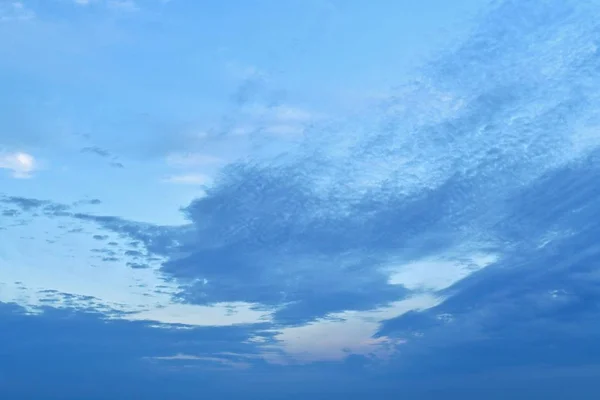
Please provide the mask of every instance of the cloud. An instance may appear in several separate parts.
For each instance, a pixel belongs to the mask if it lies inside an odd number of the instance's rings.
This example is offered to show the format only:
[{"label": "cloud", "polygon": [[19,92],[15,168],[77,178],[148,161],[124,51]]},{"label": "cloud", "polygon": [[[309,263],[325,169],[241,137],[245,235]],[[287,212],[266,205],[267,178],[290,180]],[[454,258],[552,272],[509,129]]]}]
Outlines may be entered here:
[{"label": "cloud", "polygon": [[86,146],[81,149],[82,153],[92,154],[102,158],[108,159],[112,160],[109,163],[110,166],[116,168],[124,168],[124,166],[121,162],[117,161],[117,156],[114,155],[109,151],[103,148],[96,146]]},{"label": "cloud", "polygon": [[0,22],[17,21],[25,21],[30,20],[35,18],[35,13],[30,9],[26,6],[24,2],[15,0],[11,0],[4,2],[0,3]]},{"label": "cloud", "polygon": [[221,158],[205,154],[188,152],[189,153],[171,153],[166,156],[166,164],[173,167],[182,168],[200,167],[203,166],[216,164],[220,164],[224,161]]},{"label": "cloud", "polygon": [[182,174],[180,175],[174,175],[166,177],[163,181],[169,183],[175,184],[194,185],[205,185],[210,182],[210,178],[203,174]]},{"label": "cloud", "polygon": [[111,153],[107,150],[96,146],[88,146],[81,149],[82,154],[83,153],[87,153],[94,154],[101,157],[106,158],[107,158],[111,157]]},{"label": "cloud", "polygon": [[228,358],[222,357],[216,357],[198,356],[182,354],[177,354],[173,356],[151,357],[150,360],[167,361],[193,361],[209,363],[215,364],[214,363],[222,365],[228,368],[239,369],[247,369],[251,367],[250,363],[242,361],[235,361]]},{"label": "cloud", "polygon": [[[228,306],[234,304],[265,323],[261,328],[269,331],[266,345],[251,335],[244,338],[272,360],[366,362],[373,354],[393,359],[389,372],[418,373],[429,377],[439,371],[468,373],[493,366],[512,368],[551,363],[569,365],[592,364],[598,329],[596,218],[598,214],[598,142],[583,133],[597,130],[598,84],[588,78],[599,62],[594,40],[598,25],[593,12],[575,2],[506,2],[494,10],[462,45],[445,53],[421,71],[422,76],[380,105],[373,115],[349,116],[347,124],[331,125],[319,135],[307,135],[297,147],[286,147],[273,156],[241,160],[223,167],[202,196],[183,209],[189,223],[178,227],[144,224],[114,216],[71,213],[70,218],[93,224],[120,240],[141,242],[131,266],[146,265],[145,257],[156,257],[155,265],[179,305],[142,311],[136,316],[157,322],[182,323],[181,316],[195,315],[189,309],[217,312],[218,318],[247,320],[229,313]],[[241,92],[239,103],[257,118],[305,123],[309,114],[278,106],[252,111],[252,98]],[[182,354],[205,357],[198,352],[168,349],[159,358]],[[13,199],[10,206],[34,209],[45,207]],[[179,157],[180,165],[198,159]]]},{"label": "cloud", "polygon": [[127,317],[129,320],[146,320],[157,321],[167,324],[179,324],[197,326],[220,326],[260,324],[270,322],[272,313],[255,309],[259,306],[255,304],[239,303],[222,303],[209,306],[197,306],[186,304],[172,304],[135,313]]},{"label": "cloud", "polygon": [[[348,117],[348,123],[330,124],[322,135],[306,135],[297,147],[286,147],[272,156],[241,160],[225,166],[213,179],[201,197],[182,209],[190,223],[177,227],[145,225],[115,217],[79,214],[76,218],[96,223],[105,229],[141,242],[148,254],[164,260],[159,271],[178,285],[177,300],[198,306],[227,303],[258,304],[271,312],[277,332],[310,327],[354,313],[364,313],[354,327],[362,333],[358,342],[387,346],[390,342],[379,338],[406,340],[407,349],[422,335],[451,343],[443,331],[449,326],[461,326],[461,313],[473,315],[464,321],[470,340],[477,340],[485,330],[469,330],[487,290],[491,302],[508,298],[512,281],[548,272],[542,269],[518,271],[507,267],[520,264],[518,254],[527,254],[548,240],[550,232],[590,230],[588,210],[595,209],[581,199],[596,193],[582,182],[574,193],[582,193],[554,210],[544,206],[559,186],[545,186],[540,183],[554,172],[586,164],[598,145],[587,139],[582,146],[580,129],[598,128],[592,116],[599,103],[599,86],[580,71],[581,65],[596,65],[598,57],[591,43],[597,22],[575,6],[508,2],[491,13],[466,41],[422,69],[420,77],[366,115]],[[311,113],[282,106],[254,107],[255,99],[244,95],[239,99],[240,109],[260,120],[306,123]],[[397,320],[379,311],[420,295],[445,301],[425,312],[417,306]],[[333,343],[346,344],[335,327]],[[383,323],[377,340],[367,339]],[[454,309],[451,305],[464,300],[463,308]],[[341,349],[331,344],[331,351],[339,356]],[[579,223],[560,225],[571,217]],[[475,289],[468,289],[473,282],[480,282]],[[497,315],[496,308],[490,308],[489,315]],[[492,297],[496,286],[500,297]],[[525,15],[516,22],[512,16]],[[551,241],[542,248],[552,249]]]},{"label": "cloud", "polygon": [[114,161],[109,164],[111,167],[118,168],[120,169],[125,168],[124,164],[120,162],[114,162]]},{"label": "cloud", "polygon": [[26,213],[30,216],[39,216],[40,214],[46,217],[54,218],[61,217],[72,217],[74,209],[79,208],[85,205],[97,205],[103,203],[98,199],[82,200],[73,202],[72,204],[65,204],[52,201],[45,199],[41,199],[18,196],[10,196],[0,193],[0,204],[4,204],[18,208],[18,211]]},{"label": "cloud", "polygon": [[31,211],[52,203],[48,202],[50,201],[31,198],[22,197],[14,196],[3,196],[0,201],[7,204],[11,204],[17,206],[24,211]]},{"label": "cloud", "polygon": [[300,326],[286,327],[277,332],[274,337],[276,343],[264,346],[265,358],[275,364],[305,364],[320,361],[342,361],[350,355],[357,355],[364,356],[371,360],[378,360],[390,358],[395,351],[398,344],[405,342],[401,338],[391,339],[384,337],[374,337],[380,327],[380,322],[391,317],[398,317],[408,312],[421,311],[438,305],[443,299],[427,294],[423,294],[397,301],[373,310],[363,311],[348,311],[330,314],[325,318]]},{"label": "cloud", "polygon": [[105,6],[110,9],[121,11],[125,11],[130,12],[139,10],[139,7],[136,1],[132,0],[73,0],[73,3],[79,6],[89,6],[95,3],[99,3]]},{"label": "cloud", "polygon": [[107,3],[108,7],[112,9],[130,12],[139,10],[139,7],[137,3],[133,0],[108,0]]},{"label": "cloud", "polygon": [[239,109],[236,118],[235,126],[231,128],[231,134],[236,135],[255,135],[271,137],[282,139],[298,138],[313,124],[320,120],[324,119],[324,116],[309,111],[301,108],[280,104],[270,105],[266,105],[262,103],[252,103],[248,102],[243,104]]},{"label": "cloud", "polygon": [[[490,371],[511,368],[531,369],[541,364],[550,364],[556,367],[595,364],[592,356],[600,326],[597,322],[600,310],[596,305],[600,293],[595,286],[599,279],[597,258],[598,250],[592,239],[599,233],[598,228],[580,223],[598,211],[596,206],[598,195],[574,190],[566,194],[560,187],[574,185],[584,187],[597,178],[600,172],[591,158],[580,167],[566,167],[553,172],[539,181],[543,188],[537,195],[554,193],[543,200],[546,212],[555,213],[556,218],[537,220],[535,214],[529,218],[525,209],[514,216],[523,218],[517,226],[536,228],[526,233],[529,237],[509,252],[494,266],[470,277],[453,288],[454,295],[438,306],[422,313],[406,315],[387,321],[380,332],[381,337],[395,337],[407,340],[407,344],[401,346],[405,365],[411,364],[410,373],[452,369],[459,373],[471,373],[483,369]],[[534,245],[556,223],[564,230],[578,229],[578,233],[555,237],[552,242],[541,248]],[[517,200],[529,208],[535,203],[529,190],[524,190]],[[579,216],[562,209],[567,204],[574,206],[588,204]]]},{"label": "cloud", "polygon": [[[69,378],[76,382],[61,389],[61,397],[75,398],[83,393],[92,392],[96,398],[109,398],[116,395],[129,395],[143,394],[151,397],[158,395],[170,396],[178,394],[164,387],[165,379],[170,382],[169,387],[177,381],[186,386],[185,395],[213,392],[218,394],[228,386],[222,375],[207,370],[199,377],[197,372],[186,372],[180,360],[176,374],[164,364],[149,365],[148,360],[154,357],[167,357],[171,354],[193,354],[207,360],[228,358],[233,360],[233,356],[224,356],[217,353],[255,354],[255,344],[244,343],[255,332],[246,326],[186,329],[156,329],[151,323],[108,320],[97,312],[86,310],[63,310],[46,307],[44,314],[28,315],[21,307],[0,302],[0,323],[13,329],[0,331],[0,340],[3,344],[3,362],[10,363],[11,369],[3,368],[1,382],[5,396],[14,397],[18,394],[30,397],[43,397],[56,388],[56,382]],[[40,331],[44,331],[44,341],[36,340]],[[35,385],[26,385],[33,373]],[[246,379],[239,379],[238,384],[249,383]],[[94,374],[94,380],[85,379],[90,374]],[[120,385],[118,389],[112,389],[112,384]],[[159,384],[151,383],[156,379],[163,383]],[[147,383],[140,386],[141,382],[149,379]],[[202,390],[197,389],[198,384],[202,385]],[[85,364],[84,372],[80,367]]]},{"label": "cloud", "polygon": [[4,209],[6,210],[2,210],[2,216],[9,217],[15,217],[20,215],[21,214],[18,210],[14,209]]},{"label": "cloud", "polygon": [[[49,307],[61,309],[87,310],[102,314],[105,318],[135,321],[151,321],[166,328],[171,327],[254,325],[263,330],[272,319],[272,313],[259,305],[240,302],[232,303],[213,304],[206,306],[180,304],[176,301],[178,286],[162,279],[156,272],[156,262],[150,263],[142,269],[133,268],[128,272],[125,268],[127,259],[132,259],[118,247],[108,248],[92,248],[82,241],[78,248],[79,253],[89,251],[90,257],[99,259],[91,269],[80,271],[76,274],[71,273],[73,267],[79,264],[77,260],[58,259],[60,264],[54,264],[57,259],[56,254],[47,252],[47,249],[56,249],[57,245],[38,246],[39,251],[46,252],[45,265],[53,266],[51,274],[29,267],[31,261],[29,257],[19,257],[18,266],[25,266],[21,268],[5,262],[0,263],[2,267],[0,274],[0,302],[12,302],[18,304],[30,314],[42,314]],[[19,244],[18,240],[12,242]]]},{"label": "cloud", "polygon": [[93,198],[95,199],[92,199],[80,200],[73,203],[74,206],[87,205],[97,205],[102,204],[102,201],[99,199]]},{"label": "cloud", "polygon": [[411,290],[429,290],[440,291],[450,287],[457,282],[477,271],[483,269],[496,261],[497,257],[491,254],[473,254],[475,255],[447,257],[440,259],[433,259],[417,260],[406,265],[402,265],[388,268],[390,272],[389,281],[390,284],[399,284]]},{"label": "cloud", "polygon": [[[464,44],[458,54],[465,59],[470,54],[478,54],[483,58],[459,68],[458,62],[443,66],[440,72],[450,73],[453,79],[477,73],[520,84],[515,86],[545,94],[544,99],[525,95],[528,91],[520,89],[518,106],[502,116],[513,130],[519,119],[525,124],[519,133],[528,132],[526,162],[545,159],[547,166],[543,173],[530,177],[505,197],[496,192],[490,197],[502,202],[491,211],[481,206],[479,221],[489,218],[488,227],[501,244],[501,257],[492,265],[471,275],[441,292],[449,297],[439,305],[421,313],[410,313],[384,322],[378,336],[407,340],[399,348],[403,355],[391,366],[396,372],[411,376],[452,371],[466,384],[468,375],[478,371],[514,377],[549,376],[551,371],[539,371],[540,365],[551,365],[557,369],[596,364],[593,357],[599,326],[598,289],[598,247],[594,240],[599,234],[597,225],[590,222],[598,210],[600,192],[593,183],[600,177],[598,143],[581,134],[597,124],[588,118],[599,98],[591,92],[594,83],[581,93],[570,89],[588,80],[581,65],[597,65],[599,59],[596,51],[589,48],[598,24],[589,17],[589,9],[572,2],[525,6],[518,2],[503,2],[471,40]],[[534,61],[509,73],[504,69],[526,54]],[[489,161],[499,166],[518,165],[513,156]],[[521,47],[521,37],[536,37],[540,42]],[[502,53],[499,70],[486,62],[496,59]],[[519,24],[512,20],[515,11],[524,17]],[[497,112],[500,108],[498,99],[488,98]],[[506,154],[507,146],[504,140],[496,149]],[[495,43],[493,48],[480,48],[482,42]],[[572,156],[563,153],[563,145],[573,152]],[[550,35],[542,40],[538,34],[542,31]],[[573,374],[583,377],[586,371],[579,370]],[[573,50],[565,57],[562,48]],[[430,267],[418,265],[423,273]],[[544,78],[534,76],[537,69]],[[551,131],[552,139],[542,135]],[[542,105],[547,111],[533,109]],[[571,115],[571,106],[578,110]],[[579,110],[578,104],[588,104]],[[524,140],[523,135],[513,140]]]},{"label": "cloud", "polygon": [[0,153],[0,169],[5,169],[10,171],[13,177],[19,179],[30,178],[37,168],[37,163],[34,157],[30,154],[23,152],[15,152],[13,153]]},{"label": "cloud", "polygon": [[46,217],[56,218],[57,217],[66,217],[71,216],[71,212],[72,206],[47,200],[17,196],[8,196],[0,194],[0,203],[10,205],[18,208],[22,212],[27,213],[31,217],[40,215],[38,213]]}]

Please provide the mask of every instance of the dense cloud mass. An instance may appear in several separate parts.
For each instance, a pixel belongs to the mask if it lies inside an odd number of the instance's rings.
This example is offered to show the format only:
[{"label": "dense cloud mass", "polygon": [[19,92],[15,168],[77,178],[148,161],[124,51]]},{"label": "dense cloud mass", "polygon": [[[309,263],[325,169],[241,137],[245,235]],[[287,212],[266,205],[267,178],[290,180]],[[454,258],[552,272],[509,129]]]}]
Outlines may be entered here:
[{"label": "dense cloud mass", "polygon": [[582,186],[558,190],[544,181],[549,174],[564,174],[583,163],[593,165],[596,140],[593,112],[597,104],[598,84],[589,75],[598,62],[593,33],[597,23],[589,17],[589,5],[569,2],[506,2],[499,4],[466,41],[423,70],[423,75],[380,107],[359,126],[325,132],[311,132],[300,147],[277,158],[235,163],[225,168],[207,194],[183,209],[191,224],[170,232],[151,227],[144,234],[107,219],[108,227],[144,240],[154,253],[169,257],[162,271],[186,284],[182,296],[188,302],[251,301],[273,306],[287,304],[279,313],[301,319],[318,317],[332,311],[371,308],[408,294],[388,283],[381,267],[392,259],[410,261],[459,247],[511,254],[516,246],[528,247],[555,231],[560,215],[551,207],[549,195],[563,196],[565,192],[578,191],[586,202],[590,199]]},{"label": "dense cloud mass", "polygon": [[[239,314],[237,307],[264,314],[255,323],[236,323],[228,326],[154,323],[123,307],[105,313],[98,308],[70,310],[61,305],[65,297],[33,310],[0,301],[0,327],[0,365],[0,387],[16,398],[35,364],[37,384],[55,398],[87,397],[91,386],[100,400],[118,394],[102,382],[118,382],[129,395],[188,398],[200,395],[253,398],[368,398],[438,398],[443,394],[468,398],[594,398],[593,380],[598,371],[600,249],[598,245],[600,205],[600,121],[596,115],[600,102],[600,18],[600,7],[592,1],[495,1],[463,40],[435,55],[411,80],[360,113],[307,127],[300,140],[273,139],[275,152],[231,161],[181,210],[187,222],[170,225],[136,221],[89,210],[105,204],[97,199],[64,203],[7,194],[0,198],[0,221],[41,219],[65,221],[64,231],[83,225],[99,259],[142,273],[156,273],[166,286],[156,288],[151,297],[163,289],[177,307],[225,307],[229,316]],[[75,384],[68,397],[61,397],[57,382],[74,373]],[[100,147],[84,147],[81,152],[107,158],[113,155]],[[137,195],[132,202],[143,208],[148,199]],[[30,398],[43,390],[27,388]]]}]

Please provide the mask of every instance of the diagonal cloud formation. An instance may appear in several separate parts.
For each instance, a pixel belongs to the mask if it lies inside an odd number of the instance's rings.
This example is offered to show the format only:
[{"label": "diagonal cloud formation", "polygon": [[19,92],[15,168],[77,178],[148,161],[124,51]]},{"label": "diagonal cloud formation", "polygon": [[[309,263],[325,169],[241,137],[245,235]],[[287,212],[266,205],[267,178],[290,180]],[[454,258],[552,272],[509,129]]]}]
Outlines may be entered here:
[{"label": "diagonal cloud formation", "polygon": [[[420,76],[383,103],[347,121],[334,121],[327,127],[312,127],[299,145],[273,157],[233,163],[224,168],[203,196],[184,208],[189,225],[170,227],[142,224],[116,217],[71,212],[70,217],[95,223],[122,236],[142,242],[150,256],[166,259],[160,271],[179,285],[178,301],[206,305],[222,302],[258,303],[275,311],[274,322],[281,329],[330,319],[350,320],[344,312],[376,310],[423,293],[434,299],[425,307],[384,324],[379,336],[427,335],[424,343],[451,342],[442,327],[466,314],[463,326],[475,341],[486,328],[497,334],[517,306],[506,302],[512,298],[525,298],[527,286],[512,285],[516,281],[534,283],[536,277],[567,280],[574,273],[591,273],[587,270],[565,269],[555,275],[532,261],[554,262],[548,254],[530,250],[559,235],[575,234],[560,251],[593,252],[592,243],[582,241],[585,233],[597,233],[589,225],[594,209],[576,195],[553,209],[551,202],[559,186],[594,197],[587,187],[596,173],[586,168],[597,163],[599,86],[590,76],[598,67],[596,6],[576,1],[504,1],[495,7],[471,36],[423,69]],[[489,259],[483,271],[456,259]],[[485,315],[481,326],[473,328],[479,314],[497,315],[503,310],[508,314],[496,321]],[[572,289],[542,287],[552,299]],[[430,259],[455,259],[431,266]],[[551,177],[559,170],[564,180]],[[459,264],[460,272],[447,273]],[[534,314],[544,313],[533,304]],[[437,279],[448,273],[453,279]],[[392,316],[379,312],[379,319]],[[523,270],[508,267],[526,265]]]},{"label": "diagonal cloud formation", "polygon": [[[600,332],[600,326],[597,321],[600,316],[598,282],[600,278],[599,247],[596,239],[600,232],[594,217],[599,211],[600,192],[594,183],[600,178],[600,152],[596,150],[584,159],[548,172],[529,187],[523,189],[510,200],[513,205],[512,212],[501,227],[505,237],[515,239],[517,245],[505,252],[504,259],[488,269],[461,282],[451,289],[452,296],[442,304],[420,313],[411,313],[386,321],[377,335],[383,337],[399,337],[410,340],[403,348],[403,365],[410,365],[410,371],[404,372],[418,374],[426,371],[451,369],[459,373],[472,373],[482,369],[523,368],[522,372],[528,373],[540,365],[551,365],[555,368],[597,365],[597,337]],[[462,361],[457,366],[457,357]]]},{"label": "diagonal cloud formation", "polygon": [[[337,311],[373,309],[411,294],[400,282],[390,283],[385,267],[389,262],[406,263],[451,251],[503,253],[521,239],[497,227],[507,222],[514,206],[507,200],[546,172],[583,157],[598,146],[598,137],[592,133],[598,124],[588,116],[598,104],[598,85],[584,73],[598,61],[589,33],[598,24],[590,18],[589,5],[572,2],[538,4],[507,1],[496,7],[466,41],[422,70],[422,76],[376,109],[376,116],[340,124],[321,135],[309,135],[297,149],[274,158],[234,163],[225,168],[204,196],[183,209],[191,224],[180,228],[148,227],[140,230],[120,220],[104,219],[104,226],[139,238],[156,253],[168,258],[161,270],[181,283],[181,300],[202,305],[222,301],[250,301],[277,308],[277,321],[299,324]],[[560,49],[570,47],[566,56]]]}]

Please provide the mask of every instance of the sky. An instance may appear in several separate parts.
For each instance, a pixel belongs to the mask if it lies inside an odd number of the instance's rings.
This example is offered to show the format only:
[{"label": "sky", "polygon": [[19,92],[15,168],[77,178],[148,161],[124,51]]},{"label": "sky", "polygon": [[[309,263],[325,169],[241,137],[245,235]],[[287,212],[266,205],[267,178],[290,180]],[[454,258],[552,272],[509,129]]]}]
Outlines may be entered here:
[{"label": "sky", "polygon": [[600,3],[594,0],[379,0],[192,1],[188,0],[0,0],[0,390],[3,399],[326,399],[597,399],[600,370],[600,258],[599,236],[600,180]]}]

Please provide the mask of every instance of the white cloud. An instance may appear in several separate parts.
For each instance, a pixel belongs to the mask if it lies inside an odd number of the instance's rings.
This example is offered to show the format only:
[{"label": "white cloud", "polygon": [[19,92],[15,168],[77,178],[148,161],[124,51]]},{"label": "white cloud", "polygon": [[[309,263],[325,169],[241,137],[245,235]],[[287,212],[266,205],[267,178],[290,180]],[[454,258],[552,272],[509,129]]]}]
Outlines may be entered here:
[{"label": "white cloud", "polygon": [[0,169],[5,169],[9,170],[14,178],[30,178],[36,169],[37,164],[35,158],[30,154],[22,152],[16,152],[12,153],[0,153]]},{"label": "white cloud", "polygon": [[260,104],[254,104],[245,105],[241,111],[240,118],[237,125],[231,129],[230,134],[236,136],[241,136],[256,133],[265,133],[271,136],[286,138],[296,137],[303,134],[306,128],[312,123],[323,117],[322,115],[297,107],[285,105],[270,107]]},{"label": "white cloud", "polygon": [[410,290],[427,290],[438,291],[447,288],[471,274],[497,261],[497,256],[493,254],[477,253],[465,257],[447,258],[432,258],[420,260],[406,264],[389,268],[390,275],[389,280],[390,284],[402,285]]},{"label": "white cloud", "polygon": [[304,127],[297,125],[293,125],[280,124],[276,125],[272,125],[265,128],[265,132],[275,136],[291,137],[295,136],[300,135],[304,132]]},{"label": "white cloud", "polygon": [[[0,281],[0,302],[13,302],[23,307],[31,314],[42,314],[44,306],[51,306],[60,309],[93,309],[102,313],[109,319],[123,319],[131,321],[147,321],[162,324],[179,324],[193,326],[227,326],[268,322],[272,320],[272,312],[256,310],[258,305],[244,302],[228,303],[219,303],[208,306],[172,303],[171,294],[176,288],[165,289],[165,293],[158,294],[150,288],[143,290],[139,287],[137,291],[130,289],[130,293],[120,293],[118,301],[114,296],[106,295],[107,288],[98,288],[92,291],[82,287],[78,288],[71,284],[71,291],[67,292],[60,291],[61,287],[49,285],[39,286],[27,286],[28,282],[37,283],[37,276],[30,280],[22,274],[17,282]],[[2,273],[1,277],[14,279],[13,274]],[[135,272],[131,272],[131,276],[125,279],[135,278]],[[159,283],[165,286],[164,281]]]},{"label": "white cloud", "polygon": [[[101,2],[106,6],[111,9],[126,11],[135,11],[139,10],[137,3],[133,0],[102,0]],[[94,3],[100,2],[97,0],[73,0],[73,4],[74,3],[80,6],[88,6]]]},{"label": "white cloud", "polygon": [[148,357],[148,359],[154,360],[169,361],[192,361],[214,363],[222,365],[229,368],[238,369],[247,369],[251,367],[250,363],[242,361],[236,361],[226,358],[222,357],[208,356],[199,356],[184,354],[179,353],[173,356]]},{"label": "white cloud", "polygon": [[[174,303],[173,298],[181,289],[178,284],[164,281],[159,269],[163,260],[151,261],[146,269],[133,269],[125,266],[126,259],[116,262],[104,262],[94,258],[92,250],[98,249],[98,241],[86,234],[78,239],[76,249],[61,246],[68,242],[47,242],[43,234],[29,239],[30,232],[54,231],[62,223],[50,218],[39,217],[28,226],[16,226],[0,231],[0,242],[12,244],[0,248],[0,302],[19,304],[32,314],[43,312],[43,307],[52,307],[60,309],[93,309],[104,314],[106,318],[153,322],[164,328],[166,324],[180,324],[192,326],[224,326],[267,322],[272,320],[272,312],[258,308],[257,304],[242,302],[215,303],[209,306]],[[44,262],[40,264],[38,254],[44,254]],[[118,239],[113,236],[106,240]],[[90,267],[81,268],[82,264]]]},{"label": "white cloud", "polygon": [[[426,259],[388,268],[390,284],[404,285],[407,289],[415,291],[413,296],[376,309],[365,311],[348,311],[330,314],[315,322],[302,326],[285,328],[277,333],[278,344],[264,344],[266,361],[277,364],[308,363],[318,361],[341,361],[350,354],[358,354],[378,359],[384,359],[394,352],[398,344],[403,343],[407,340],[387,337],[372,337],[380,328],[382,321],[400,316],[410,311],[422,311],[436,306],[445,300],[435,292],[443,290],[474,272],[486,267],[496,261],[498,257],[494,254],[475,252],[460,256],[456,253],[442,257]],[[449,314],[439,314],[438,319],[447,323],[451,322],[453,317]]]},{"label": "white cloud", "polygon": [[207,175],[195,173],[190,174],[174,175],[168,177],[164,179],[164,182],[175,184],[194,185],[204,185],[210,182],[210,178]]},{"label": "white cloud", "polygon": [[349,311],[331,314],[320,320],[303,326],[286,328],[280,331],[276,336],[278,343],[274,345],[265,345],[265,360],[277,364],[309,363],[317,361],[339,361],[351,354],[357,354],[384,359],[395,351],[395,346],[406,341],[387,337],[373,338],[380,327],[381,321],[400,316],[410,311],[424,310],[440,304],[443,299],[430,294],[422,294],[403,300],[394,302],[387,306],[368,311]]},{"label": "white cloud", "polygon": [[271,313],[263,311],[256,310],[256,304],[241,302],[235,303],[219,303],[208,306],[185,304],[169,304],[151,308],[147,310],[128,315],[124,318],[131,320],[146,320],[169,324],[181,324],[199,326],[227,326],[239,324],[250,324],[260,322],[271,321]]}]

